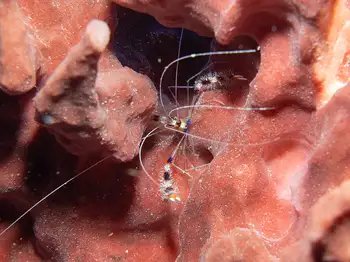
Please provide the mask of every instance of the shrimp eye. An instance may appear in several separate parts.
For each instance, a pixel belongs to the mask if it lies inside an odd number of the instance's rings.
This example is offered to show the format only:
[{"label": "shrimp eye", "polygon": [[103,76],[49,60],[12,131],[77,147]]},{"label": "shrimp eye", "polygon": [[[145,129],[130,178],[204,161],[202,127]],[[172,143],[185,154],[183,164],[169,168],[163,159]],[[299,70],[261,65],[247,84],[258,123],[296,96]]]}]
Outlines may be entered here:
[{"label": "shrimp eye", "polygon": [[164,175],[164,180],[168,181],[169,179],[170,181],[170,174],[167,172],[165,172]]},{"label": "shrimp eye", "polygon": [[160,120],[160,116],[158,115],[153,115],[152,118],[152,120],[158,122]]}]

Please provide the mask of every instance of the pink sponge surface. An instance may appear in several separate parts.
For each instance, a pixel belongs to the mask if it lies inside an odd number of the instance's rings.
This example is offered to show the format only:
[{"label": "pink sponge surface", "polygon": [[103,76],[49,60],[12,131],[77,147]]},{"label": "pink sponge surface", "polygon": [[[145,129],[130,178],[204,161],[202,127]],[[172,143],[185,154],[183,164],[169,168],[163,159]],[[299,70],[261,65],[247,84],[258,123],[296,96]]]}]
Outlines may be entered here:
[{"label": "pink sponge surface", "polygon": [[[0,231],[4,230],[25,211],[52,190],[80,172],[84,173],[49,197],[0,236],[0,261],[297,261],[349,261],[349,156],[350,95],[349,76],[350,11],[348,1],[257,1],[253,0],[221,1],[212,0],[150,1],[127,0],[105,1],[19,1],[3,1],[0,6]],[[157,72],[148,76],[122,65],[114,54],[113,44],[119,39],[114,33],[121,13],[116,4],[150,15],[167,27],[182,27],[216,39],[215,50],[229,50],[250,44],[236,38],[242,35],[257,42],[260,52],[243,57],[211,57],[214,72],[221,70],[220,62],[225,59],[225,68],[243,75],[248,80],[234,78],[221,88],[201,93],[195,105],[212,105],[194,108],[184,147],[180,148],[174,162],[181,168],[190,167],[185,173],[177,169],[172,172],[181,202],[163,201],[157,183],[163,176],[164,166],[178,144],[181,134],[164,130],[147,139],[142,148],[142,169],[137,159],[143,135],[154,128],[153,115],[167,113],[174,104],[166,87],[159,95],[159,79],[152,81]],[[238,107],[267,109],[263,110],[239,110]],[[100,159],[105,161],[84,171]],[[164,98],[164,109],[158,99],[160,95]],[[178,116],[186,115],[187,110],[181,109]],[[185,103],[183,96],[178,102]]]}]

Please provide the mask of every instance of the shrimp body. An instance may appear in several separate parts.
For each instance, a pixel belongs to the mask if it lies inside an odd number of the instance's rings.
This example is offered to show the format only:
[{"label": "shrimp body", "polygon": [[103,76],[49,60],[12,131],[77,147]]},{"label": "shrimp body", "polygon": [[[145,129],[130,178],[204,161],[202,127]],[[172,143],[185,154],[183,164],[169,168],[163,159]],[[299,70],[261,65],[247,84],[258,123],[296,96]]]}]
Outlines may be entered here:
[{"label": "shrimp body", "polygon": [[184,119],[176,117],[158,116],[157,115],[152,118],[156,121],[157,121],[166,126],[168,126],[182,132],[186,132],[188,131],[188,127],[190,123],[190,118]]},{"label": "shrimp body", "polygon": [[164,173],[162,178],[160,181],[160,185],[159,190],[163,200],[177,201],[181,201],[181,199],[178,194],[178,189],[172,178],[172,174],[171,163],[168,162],[164,167]]},{"label": "shrimp body", "polygon": [[213,71],[210,72],[202,75],[198,77],[195,81],[194,86],[194,90],[198,93],[214,90],[218,89],[223,88],[228,84],[235,80],[244,81],[248,80],[247,79],[240,75],[235,74],[230,71],[212,72]]}]

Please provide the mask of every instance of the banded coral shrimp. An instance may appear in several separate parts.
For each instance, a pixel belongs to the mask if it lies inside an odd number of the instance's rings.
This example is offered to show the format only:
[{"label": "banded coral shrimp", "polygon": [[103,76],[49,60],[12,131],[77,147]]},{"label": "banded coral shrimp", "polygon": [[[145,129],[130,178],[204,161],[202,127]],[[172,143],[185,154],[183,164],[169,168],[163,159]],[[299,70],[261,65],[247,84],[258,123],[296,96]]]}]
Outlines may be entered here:
[{"label": "banded coral shrimp", "polygon": [[[250,107],[228,106],[224,103],[220,101],[213,101],[222,105],[203,104],[199,99],[203,93],[216,90],[225,89],[230,82],[243,81],[247,82],[247,78],[230,70],[213,71],[205,72],[210,67],[210,63],[186,81],[186,85],[179,85],[177,80],[179,63],[186,60],[190,60],[199,57],[241,55],[259,52],[259,47],[252,49],[248,49],[221,51],[206,52],[195,54],[186,55],[180,57],[180,50],[182,37],[181,33],[178,58],[174,60],[165,67],[160,78],[159,91],[159,98],[161,106],[164,111],[168,111],[168,116],[156,116],[161,125],[153,129],[146,135],[140,147],[139,158],[141,166],[144,172],[159,189],[160,194],[163,200],[180,201],[180,193],[174,179],[175,175],[175,170],[192,178],[190,171],[194,171],[209,166],[210,160],[203,164],[196,166],[191,163],[191,168],[187,167],[188,156],[186,152],[188,146],[190,149],[190,154],[194,154],[195,143],[194,140],[210,143],[209,147],[216,147],[220,148],[216,154],[220,154],[224,147],[230,143],[219,138],[210,138],[210,135],[197,135],[190,132],[193,110],[214,109],[237,111],[262,111],[271,110],[274,108],[262,107]],[[156,132],[157,134],[163,131],[168,131],[177,133],[180,135],[174,149],[164,161],[161,171],[155,173],[162,173],[158,183],[153,177],[143,164],[142,155],[142,150],[145,140]],[[175,78],[175,85],[167,86],[173,99],[174,108],[169,111],[163,100],[163,79],[167,71],[170,67],[176,65]],[[185,90],[185,102],[187,105],[181,106],[179,100],[179,90]],[[175,158],[180,155],[184,156],[185,160],[184,165],[180,165],[175,162]],[[234,143],[238,145],[246,146],[250,143]],[[261,143],[251,143],[251,145],[256,145]],[[191,81],[194,81],[193,85],[189,85]],[[182,115],[181,111],[187,111]],[[271,142],[269,141],[261,142],[266,143]],[[192,93],[190,96],[190,89]],[[158,129],[163,128],[163,130]]]},{"label": "banded coral shrimp", "polygon": [[[182,143],[187,141],[188,137],[190,137],[205,141],[210,141],[214,143],[220,142],[219,140],[197,136],[188,132],[191,118],[187,117],[184,118],[179,116],[173,117],[170,113],[167,117],[168,122],[163,125],[166,131],[170,131],[173,133],[178,133],[182,135],[177,145],[168,158],[169,163],[165,163],[162,175],[162,179],[160,183],[150,175],[147,176],[160,188],[163,198],[171,200],[180,200],[173,178],[172,167],[174,167],[184,173],[188,173],[187,171],[192,169],[185,169],[178,166],[176,168],[174,160]],[[26,215],[36,207],[59,190],[93,168],[112,157],[111,155],[103,158],[67,180],[51,191],[40,199],[0,233],[1,236]],[[183,60],[197,57],[215,55],[227,55],[241,53],[257,52],[253,49],[248,52],[226,51],[220,53],[214,52],[210,52],[199,54],[195,54],[178,58],[179,59],[173,61],[170,65],[164,69],[164,74],[170,66]],[[158,128],[149,133],[142,139],[141,150],[145,140],[156,132]],[[237,108],[231,107],[228,109],[241,110],[260,110],[254,108]],[[186,94],[191,88],[185,88]],[[175,95],[175,99],[178,100],[177,95]],[[163,107],[165,108],[162,100],[161,102]],[[175,90],[179,91],[177,86]],[[191,105],[195,105],[192,101]],[[204,91],[203,87],[201,90]],[[267,109],[260,109],[263,110]]]}]

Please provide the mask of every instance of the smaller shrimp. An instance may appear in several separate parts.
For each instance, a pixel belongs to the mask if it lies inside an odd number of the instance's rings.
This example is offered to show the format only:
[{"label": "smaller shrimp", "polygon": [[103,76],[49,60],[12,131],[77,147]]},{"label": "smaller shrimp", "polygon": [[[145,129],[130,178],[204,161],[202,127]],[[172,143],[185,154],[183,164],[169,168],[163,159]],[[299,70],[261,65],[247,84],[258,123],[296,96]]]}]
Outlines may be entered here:
[{"label": "smaller shrimp", "polygon": [[223,71],[219,72],[211,71],[198,77],[195,81],[193,88],[198,93],[219,89],[224,87],[236,80],[241,81],[247,81],[247,79],[241,75],[237,75],[232,72],[229,70],[227,71]]}]

